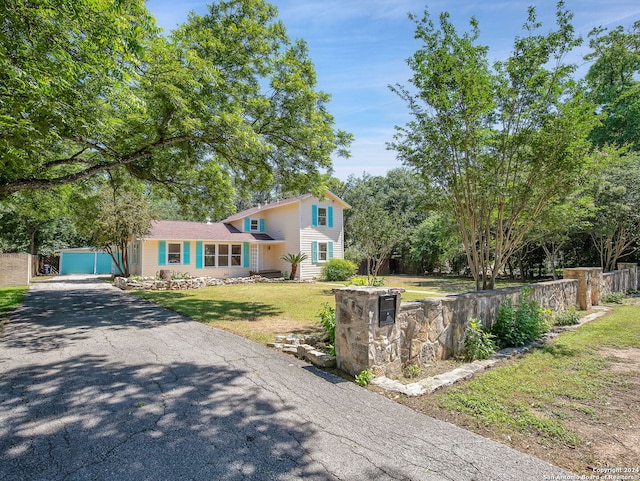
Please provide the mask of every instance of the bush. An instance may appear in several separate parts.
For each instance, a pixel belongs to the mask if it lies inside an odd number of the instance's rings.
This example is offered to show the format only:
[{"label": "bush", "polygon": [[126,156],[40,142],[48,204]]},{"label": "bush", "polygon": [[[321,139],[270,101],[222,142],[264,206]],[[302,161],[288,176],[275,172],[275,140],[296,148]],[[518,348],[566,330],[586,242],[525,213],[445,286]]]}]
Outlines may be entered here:
[{"label": "bush", "polygon": [[484,328],[480,320],[476,319],[471,319],[465,333],[464,359],[467,361],[472,361],[478,359],[486,359],[496,351],[496,346],[494,342],[495,336],[486,330]]},{"label": "bush", "polygon": [[349,285],[357,286],[380,287],[384,285],[384,279],[371,276],[372,277],[354,276],[349,283]]},{"label": "bush", "polygon": [[325,264],[322,269],[322,277],[327,281],[347,281],[354,275],[357,269],[356,265],[350,261],[336,258],[337,259],[332,259]]},{"label": "bush", "polygon": [[502,348],[523,346],[537,339],[549,330],[549,319],[551,314],[549,310],[542,309],[538,303],[534,300],[530,299],[531,293],[531,289],[523,289],[522,294],[523,299],[519,306],[514,307],[510,299],[500,305],[496,321],[493,326],[491,332],[496,338],[498,345]]},{"label": "bush", "polygon": [[335,355],[335,327],[336,323],[335,308],[331,307],[328,303],[325,303],[322,308],[319,312],[320,321],[324,329],[326,334],[329,339],[331,353]]},{"label": "bush", "polygon": [[603,294],[602,298],[602,302],[607,303],[622,304],[623,300],[625,296],[624,293],[620,292],[608,292]]},{"label": "bush", "polygon": [[374,379],[375,375],[372,369],[365,369],[355,376],[355,381],[358,385],[363,386],[367,386]]},{"label": "bush", "polygon": [[568,309],[559,311],[555,314],[554,319],[554,324],[560,326],[575,325],[579,323],[580,315],[576,307],[572,306]]}]

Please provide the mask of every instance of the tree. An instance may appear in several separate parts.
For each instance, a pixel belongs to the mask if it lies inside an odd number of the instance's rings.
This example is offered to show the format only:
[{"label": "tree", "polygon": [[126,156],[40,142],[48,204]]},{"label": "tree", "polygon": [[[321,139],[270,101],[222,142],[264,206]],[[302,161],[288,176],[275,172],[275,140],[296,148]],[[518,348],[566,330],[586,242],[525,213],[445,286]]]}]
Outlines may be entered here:
[{"label": "tree", "polygon": [[409,259],[413,265],[419,267],[419,273],[433,272],[448,267],[456,272],[458,266],[456,262],[460,255],[464,256],[455,223],[452,219],[446,218],[439,214],[434,214],[425,219],[411,234],[410,241]]},{"label": "tree", "polygon": [[601,161],[599,170],[594,170],[588,189],[592,198],[593,205],[590,219],[590,225],[587,231],[591,237],[600,257],[600,265],[606,273],[615,269],[617,264],[620,259],[635,252],[638,247],[638,232],[640,228],[640,193],[637,187],[638,178],[640,178],[640,155],[621,155],[616,150],[611,149],[601,153]]},{"label": "tree", "polygon": [[589,95],[605,115],[604,122],[591,133],[591,138],[597,146],[602,147],[611,144],[621,147],[627,145],[635,151],[640,151],[640,82],[637,77],[640,72],[640,21],[636,21],[626,32],[621,25],[609,32],[601,27],[593,29],[589,34],[591,51],[584,59],[594,61],[585,78],[589,87]]},{"label": "tree", "polygon": [[288,187],[317,184],[324,169],[331,169],[331,154],[346,155],[351,136],[334,128],[333,118],[325,108],[330,96],[317,90],[315,72],[304,41],[290,41],[274,7],[262,0],[234,0],[214,2],[205,16],[190,15],[189,20],[166,38],[160,35],[142,1],[106,2],[95,0],[64,0],[51,7],[49,2],[11,0],[0,5],[3,21],[0,37],[0,128],[8,134],[0,140],[0,196],[25,189],[42,189],[73,182],[121,167],[133,176],[177,196],[201,216],[232,210],[233,184],[259,189],[271,184],[277,172],[279,182]]},{"label": "tree", "polygon": [[573,190],[589,147],[586,137],[597,121],[592,104],[586,102],[571,76],[576,67],[563,64],[563,56],[581,42],[575,36],[570,21],[572,16],[560,1],[557,11],[557,29],[544,35],[535,34],[541,26],[537,21],[534,7],[530,9],[524,28],[527,35],[515,39],[513,51],[509,58],[490,67],[487,58],[488,47],[476,45],[479,34],[478,21],[471,19],[471,32],[459,37],[445,12],[440,17],[440,29],[435,27],[427,11],[421,20],[411,17],[416,22],[416,36],[424,45],[407,61],[413,71],[413,91],[399,85],[391,88],[406,101],[413,118],[405,127],[399,127],[391,147],[397,150],[399,158],[419,171],[427,184],[433,184],[440,192],[442,210],[456,220],[471,272],[479,289],[494,288],[495,279],[511,255],[521,247],[525,235],[534,227],[549,205]]},{"label": "tree", "polygon": [[368,284],[374,284],[384,262],[388,260],[395,248],[401,244],[407,235],[407,217],[413,215],[416,209],[407,208],[400,200],[407,200],[400,192],[393,190],[389,181],[395,174],[388,173],[386,177],[364,174],[360,179],[353,176],[348,178],[343,199],[352,206],[345,213],[345,235],[348,258],[353,251],[357,254],[357,258],[349,258],[354,262],[358,263],[362,260],[366,261]]},{"label": "tree", "polygon": [[307,254],[300,252],[296,254],[289,253],[285,255],[281,256],[281,259],[291,264],[291,270],[289,280],[294,280],[296,277],[298,265],[308,258]]},{"label": "tree", "polygon": [[124,277],[130,277],[129,249],[130,243],[134,238],[143,238],[149,231],[154,215],[149,211],[148,203],[140,184],[130,184],[125,187],[112,179],[110,183],[100,186],[95,194],[75,202],[78,207],[77,220],[80,227],[90,238],[93,246],[106,252],[110,255],[117,270],[118,275]]},{"label": "tree", "polygon": [[7,197],[4,202],[0,203],[0,236],[4,245],[3,249],[12,252],[27,252],[33,255],[45,254],[52,255],[55,249],[66,247],[71,243],[82,242],[82,238],[78,234],[69,216],[69,200],[74,190],[70,185],[45,191],[27,191],[19,192]]}]

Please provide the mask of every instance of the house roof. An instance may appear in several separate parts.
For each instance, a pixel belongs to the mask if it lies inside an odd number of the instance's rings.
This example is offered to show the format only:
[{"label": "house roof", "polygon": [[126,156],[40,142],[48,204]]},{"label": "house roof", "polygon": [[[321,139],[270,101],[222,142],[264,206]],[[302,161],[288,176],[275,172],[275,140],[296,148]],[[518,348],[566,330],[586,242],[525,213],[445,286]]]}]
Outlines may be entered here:
[{"label": "house roof", "polygon": [[215,241],[241,241],[251,242],[260,241],[264,242],[275,241],[271,236],[263,233],[254,233],[242,232],[231,225],[223,222],[213,223],[207,223],[184,221],[159,220],[153,222],[145,240],[192,240]]},{"label": "house roof", "polygon": [[[298,196],[263,205],[254,207],[237,213],[223,220],[223,222],[231,222],[243,219],[247,217],[250,217],[259,212],[280,207],[286,205],[294,203],[298,203],[306,199],[315,196],[309,192]],[[350,205],[345,202],[330,191],[325,191],[325,196],[341,204],[344,209],[350,208]]]}]

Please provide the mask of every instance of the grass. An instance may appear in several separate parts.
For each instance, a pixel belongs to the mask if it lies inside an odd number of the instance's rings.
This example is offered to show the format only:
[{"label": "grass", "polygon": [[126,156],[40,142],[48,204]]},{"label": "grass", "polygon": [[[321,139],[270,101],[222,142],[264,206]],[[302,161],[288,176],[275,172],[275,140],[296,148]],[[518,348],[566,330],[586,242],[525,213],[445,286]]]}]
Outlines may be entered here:
[{"label": "grass", "polygon": [[138,295],[193,319],[231,331],[258,342],[274,341],[276,334],[298,333],[296,334],[319,333],[323,331],[319,318],[318,313],[324,303],[335,303],[332,288],[322,284],[268,284],[245,284],[211,287],[188,291],[134,291]]},{"label": "grass", "polygon": [[[447,276],[439,277],[431,277],[399,275],[381,277],[384,281],[384,287],[399,287],[414,291],[423,291],[429,293],[429,296],[433,296],[455,294],[475,291],[475,283],[472,278]],[[516,281],[496,280],[496,288],[502,288],[522,285],[522,281]],[[414,294],[409,292],[402,295],[404,299],[407,294]]]},{"label": "grass", "polygon": [[[324,303],[334,304],[335,298],[332,290],[337,283],[325,284],[291,283],[275,284],[243,284],[212,287],[189,291],[134,291],[138,295],[193,319],[231,331],[258,342],[274,341],[276,335],[292,333],[300,334],[323,333],[318,314]],[[449,277],[437,278],[402,276],[386,276],[384,287],[400,287],[408,290],[402,294],[402,301],[420,300],[429,297],[465,292],[474,288],[473,280]]]},{"label": "grass", "polygon": [[10,311],[18,307],[27,291],[28,287],[18,287],[0,288],[0,327],[6,320],[5,315]]},{"label": "grass", "polygon": [[613,385],[625,383],[608,369],[612,361],[599,352],[603,347],[617,348],[640,347],[640,325],[637,321],[640,310],[639,306],[622,306],[596,322],[587,323],[576,331],[563,333],[550,343],[507,365],[489,371],[469,382],[436,395],[428,401],[434,408],[461,413],[470,420],[493,431],[508,435],[512,433],[520,433],[540,439],[544,443],[558,443],[574,447],[580,444],[580,438],[570,427],[569,421],[580,415],[595,416],[606,404]]}]

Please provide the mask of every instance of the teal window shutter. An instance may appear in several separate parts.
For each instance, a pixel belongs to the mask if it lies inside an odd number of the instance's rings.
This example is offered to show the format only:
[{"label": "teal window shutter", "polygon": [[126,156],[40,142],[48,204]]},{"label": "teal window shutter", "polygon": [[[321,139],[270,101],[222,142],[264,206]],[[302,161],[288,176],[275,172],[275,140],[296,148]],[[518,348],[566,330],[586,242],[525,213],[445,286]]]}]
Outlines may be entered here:
[{"label": "teal window shutter", "polygon": [[264,232],[265,230],[265,223],[263,218],[260,218],[259,221],[259,232]]},{"label": "teal window shutter", "polygon": [[316,205],[312,205],[312,226],[316,227],[318,224],[318,206]]},{"label": "teal window shutter", "polygon": [[166,241],[159,241],[158,246],[158,265],[161,266],[165,266],[166,264]]},{"label": "teal window shutter", "polygon": [[185,265],[189,265],[190,263],[190,241],[185,241],[183,244],[183,264]]},{"label": "teal window shutter", "polygon": [[328,227],[332,228],[333,226],[333,208],[332,206],[328,206],[327,211],[328,223]]},{"label": "teal window shutter", "polygon": [[243,245],[243,266],[244,268],[248,268],[250,259],[249,260],[250,252],[250,246],[249,242],[244,242]]},{"label": "teal window shutter", "polygon": [[244,219],[244,231],[246,232],[250,232],[250,217],[249,219],[248,217]]},{"label": "teal window shutter", "polygon": [[332,242],[328,242],[327,245],[327,258],[328,260],[333,258],[333,247],[334,243]]},{"label": "teal window shutter", "polygon": [[196,250],[195,255],[196,269],[197,267],[199,269],[203,267],[203,243],[200,241],[196,241]]},{"label": "teal window shutter", "polygon": [[316,241],[312,241],[312,261],[313,263],[317,263],[318,261],[318,242]]}]

